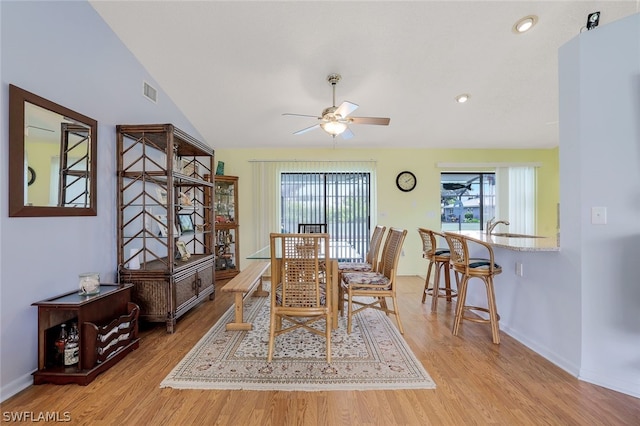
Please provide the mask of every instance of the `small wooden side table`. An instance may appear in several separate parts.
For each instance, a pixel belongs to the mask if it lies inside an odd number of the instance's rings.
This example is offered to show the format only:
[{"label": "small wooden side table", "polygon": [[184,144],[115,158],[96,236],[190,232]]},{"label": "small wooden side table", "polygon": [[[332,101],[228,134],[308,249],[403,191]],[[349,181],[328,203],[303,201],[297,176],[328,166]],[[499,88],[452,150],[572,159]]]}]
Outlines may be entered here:
[{"label": "small wooden side table", "polygon": [[[99,294],[87,296],[79,295],[77,290],[31,304],[38,307],[38,370],[33,373],[35,385],[46,383],[88,385],[99,374],[112,366],[133,350],[139,348],[138,327],[139,307],[130,301],[133,285],[101,284]],[[68,367],[55,364],[56,352],[54,343],[60,332],[62,323],[77,322],[80,333],[79,340],[79,361],[77,365]]]}]

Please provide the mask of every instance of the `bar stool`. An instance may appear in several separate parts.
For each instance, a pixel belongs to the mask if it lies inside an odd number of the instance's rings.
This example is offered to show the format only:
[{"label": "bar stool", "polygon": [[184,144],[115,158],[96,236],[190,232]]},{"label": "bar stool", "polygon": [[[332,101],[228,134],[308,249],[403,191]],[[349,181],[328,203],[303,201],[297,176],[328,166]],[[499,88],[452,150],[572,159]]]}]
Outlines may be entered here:
[{"label": "bar stool", "polygon": [[[424,228],[417,228],[422,241],[423,247],[423,257],[429,260],[424,290],[422,297],[422,303],[425,303],[427,294],[432,297],[431,309],[432,313],[437,311],[437,303],[439,298],[446,298],[447,302],[451,302],[452,298],[457,297],[458,293],[457,290],[451,288],[450,271],[450,251],[448,247],[444,248],[437,247],[438,237],[445,238],[443,234]],[[445,283],[444,287],[439,287],[441,270],[444,274],[444,279]],[[431,271],[435,267],[433,284],[431,288],[429,287]]]},{"label": "bar stool", "polygon": [[[445,232],[445,237],[449,245],[451,258],[450,259],[454,273],[462,275],[458,282],[458,298],[452,334],[457,337],[461,321],[465,320],[480,323],[490,323],[492,332],[493,344],[500,344],[499,327],[498,323],[500,318],[497,312],[493,282],[493,277],[501,273],[502,269],[494,260],[494,255],[491,245],[480,240],[453,233]],[[468,284],[471,278],[479,278],[485,283],[488,307],[479,307],[466,304],[466,299]],[[469,254],[470,245],[475,249],[478,248],[486,252],[486,257],[480,258],[471,258]],[[471,312],[476,311],[487,313],[489,317],[488,319],[476,316],[470,316],[464,315],[467,311]]]}]

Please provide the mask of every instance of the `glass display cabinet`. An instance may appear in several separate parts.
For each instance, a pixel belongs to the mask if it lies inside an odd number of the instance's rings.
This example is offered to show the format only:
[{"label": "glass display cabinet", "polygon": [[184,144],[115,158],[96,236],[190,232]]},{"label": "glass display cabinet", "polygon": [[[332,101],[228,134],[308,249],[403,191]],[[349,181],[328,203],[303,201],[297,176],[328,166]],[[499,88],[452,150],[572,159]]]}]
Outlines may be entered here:
[{"label": "glass display cabinet", "polygon": [[215,266],[216,279],[228,279],[233,277],[239,273],[240,269],[238,256],[239,250],[238,196],[238,177],[232,176],[216,175],[214,180],[215,186],[215,249],[216,253]]}]

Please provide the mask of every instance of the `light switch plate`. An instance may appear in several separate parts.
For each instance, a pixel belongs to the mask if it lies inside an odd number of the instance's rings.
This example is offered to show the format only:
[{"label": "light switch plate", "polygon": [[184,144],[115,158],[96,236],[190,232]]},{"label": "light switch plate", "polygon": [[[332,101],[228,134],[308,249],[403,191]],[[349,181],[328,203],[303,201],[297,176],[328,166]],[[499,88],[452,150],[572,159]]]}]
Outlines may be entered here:
[{"label": "light switch plate", "polygon": [[594,224],[598,225],[603,225],[607,223],[607,211],[606,207],[592,207],[591,210],[591,223]]}]

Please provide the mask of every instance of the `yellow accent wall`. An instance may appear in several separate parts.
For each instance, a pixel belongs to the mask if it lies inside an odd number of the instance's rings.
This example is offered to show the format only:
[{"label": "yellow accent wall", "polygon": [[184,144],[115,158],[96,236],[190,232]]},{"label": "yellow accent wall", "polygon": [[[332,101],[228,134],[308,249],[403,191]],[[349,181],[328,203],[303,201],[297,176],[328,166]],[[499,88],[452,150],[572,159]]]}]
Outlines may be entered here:
[{"label": "yellow accent wall", "polygon": [[[398,273],[402,275],[425,275],[427,265],[421,254],[421,244],[416,228],[421,227],[440,229],[440,171],[436,163],[539,163],[537,189],[537,234],[555,236],[557,223],[557,204],[559,200],[559,172],[558,149],[528,150],[420,149],[327,149],[216,149],[216,160],[225,162],[225,175],[239,176],[240,263],[241,269],[248,261],[244,258],[257,249],[252,224],[259,212],[252,208],[252,170],[250,160],[376,160],[378,212],[371,225],[380,224],[408,229],[404,247],[404,254],[401,258]],[[396,175],[403,170],[413,171],[417,178],[417,186],[412,192],[405,193],[398,190],[395,183]]]}]

